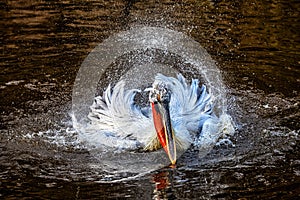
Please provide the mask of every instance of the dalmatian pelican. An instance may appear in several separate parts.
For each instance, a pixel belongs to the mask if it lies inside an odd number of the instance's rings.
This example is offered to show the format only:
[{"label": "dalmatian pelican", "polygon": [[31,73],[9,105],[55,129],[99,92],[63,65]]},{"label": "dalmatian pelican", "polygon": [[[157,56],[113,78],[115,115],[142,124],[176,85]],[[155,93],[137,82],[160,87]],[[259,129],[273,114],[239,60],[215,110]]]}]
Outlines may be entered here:
[{"label": "dalmatian pelican", "polygon": [[113,88],[110,84],[104,92],[102,96],[96,96],[88,116],[90,120],[89,128],[94,131],[89,131],[94,143],[114,148],[134,150],[141,149],[147,151],[154,151],[160,148],[164,149],[172,164],[176,164],[176,149],[186,149],[192,144],[196,144],[202,132],[209,128],[208,124],[216,122],[217,118],[213,113],[213,103],[205,85],[199,85],[198,79],[192,79],[190,85],[180,73],[176,77],[168,77],[161,74],[157,74],[151,88],[143,90],[149,93],[149,106],[143,107],[137,104],[135,98],[136,94],[143,91],[137,89],[131,89],[125,90],[125,81],[119,81]]}]

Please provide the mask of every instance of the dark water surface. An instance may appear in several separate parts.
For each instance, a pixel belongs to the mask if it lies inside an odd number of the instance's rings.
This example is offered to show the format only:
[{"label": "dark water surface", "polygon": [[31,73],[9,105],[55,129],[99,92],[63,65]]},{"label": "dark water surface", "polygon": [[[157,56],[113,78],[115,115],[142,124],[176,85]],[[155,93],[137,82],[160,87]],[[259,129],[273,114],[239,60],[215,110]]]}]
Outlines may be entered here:
[{"label": "dark water surface", "polygon": [[[300,168],[299,147],[300,113],[300,5],[299,1],[227,1],[150,1],[21,1],[1,1],[0,22],[0,78],[1,109],[0,128],[0,198],[11,199],[27,199],[31,198],[52,199],[116,199],[120,198],[143,199],[298,199],[300,195]],[[138,25],[143,25],[169,28],[186,34],[201,44],[216,61],[224,76],[225,84],[228,88],[229,111],[238,127],[235,134],[231,139],[232,143],[217,145],[206,157],[199,160],[193,158],[193,152],[188,152],[179,159],[176,168],[164,168],[138,178],[114,183],[98,182],[106,177],[97,170],[86,166],[97,162],[81,144],[74,142],[76,134],[72,129],[70,114],[71,108],[72,88],[77,73],[83,61],[93,48],[110,36],[121,31],[127,30]]]}]

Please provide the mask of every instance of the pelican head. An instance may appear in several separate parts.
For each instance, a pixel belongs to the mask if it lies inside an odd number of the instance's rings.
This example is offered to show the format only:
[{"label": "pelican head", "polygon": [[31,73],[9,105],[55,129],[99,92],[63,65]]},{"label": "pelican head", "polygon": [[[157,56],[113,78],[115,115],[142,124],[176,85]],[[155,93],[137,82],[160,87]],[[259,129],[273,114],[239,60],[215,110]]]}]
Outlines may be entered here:
[{"label": "pelican head", "polygon": [[175,164],[176,160],[176,148],[174,130],[173,130],[171,121],[170,116],[169,105],[171,98],[171,94],[167,86],[164,82],[159,81],[153,83],[153,87],[150,89],[149,98],[152,110],[153,120],[158,139],[161,145],[164,149],[168,156],[172,164]]}]

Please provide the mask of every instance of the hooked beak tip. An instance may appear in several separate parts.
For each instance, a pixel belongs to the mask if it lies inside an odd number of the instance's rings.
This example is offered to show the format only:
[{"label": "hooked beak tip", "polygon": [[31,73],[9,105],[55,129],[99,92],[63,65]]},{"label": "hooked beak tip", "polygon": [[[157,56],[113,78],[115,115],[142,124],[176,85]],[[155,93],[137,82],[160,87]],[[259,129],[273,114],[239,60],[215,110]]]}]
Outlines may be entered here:
[{"label": "hooked beak tip", "polygon": [[171,164],[174,165],[176,164],[176,160],[171,160]]},{"label": "hooked beak tip", "polygon": [[167,147],[165,148],[167,149],[165,149],[168,155],[169,159],[170,160],[172,165],[176,164],[177,159],[176,156],[176,149],[171,149]]}]

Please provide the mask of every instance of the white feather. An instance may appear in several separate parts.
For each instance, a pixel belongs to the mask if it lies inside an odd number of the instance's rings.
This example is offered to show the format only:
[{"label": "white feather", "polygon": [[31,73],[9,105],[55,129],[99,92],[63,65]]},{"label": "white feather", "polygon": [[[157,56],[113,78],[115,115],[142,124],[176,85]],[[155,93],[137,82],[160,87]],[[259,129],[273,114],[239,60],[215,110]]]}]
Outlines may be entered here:
[{"label": "white feather", "polygon": [[[134,99],[136,93],[141,91],[136,89],[132,90],[125,90],[125,82],[120,80],[113,88],[109,85],[102,96],[95,97],[95,101],[91,107],[91,111],[89,115],[90,123],[87,129],[88,137],[93,138],[93,144],[105,145],[110,147],[131,149],[140,148],[157,149],[153,146],[157,145],[156,133],[151,113],[145,114],[139,106],[135,104]],[[217,120],[212,114],[212,102],[204,84],[200,89],[198,80],[193,79],[190,86],[180,73],[177,78],[169,77],[159,74],[155,77],[155,82],[164,82],[167,86],[171,93],[170,110],[171,120],[175,133],[176,141],[181,148],[186,148],[195,141],[199,141],[199,134],[205,121],[211,118]],[[147,109],[151,112],[151,108]],[[147,91],[152,90],[147,88]]]}]

